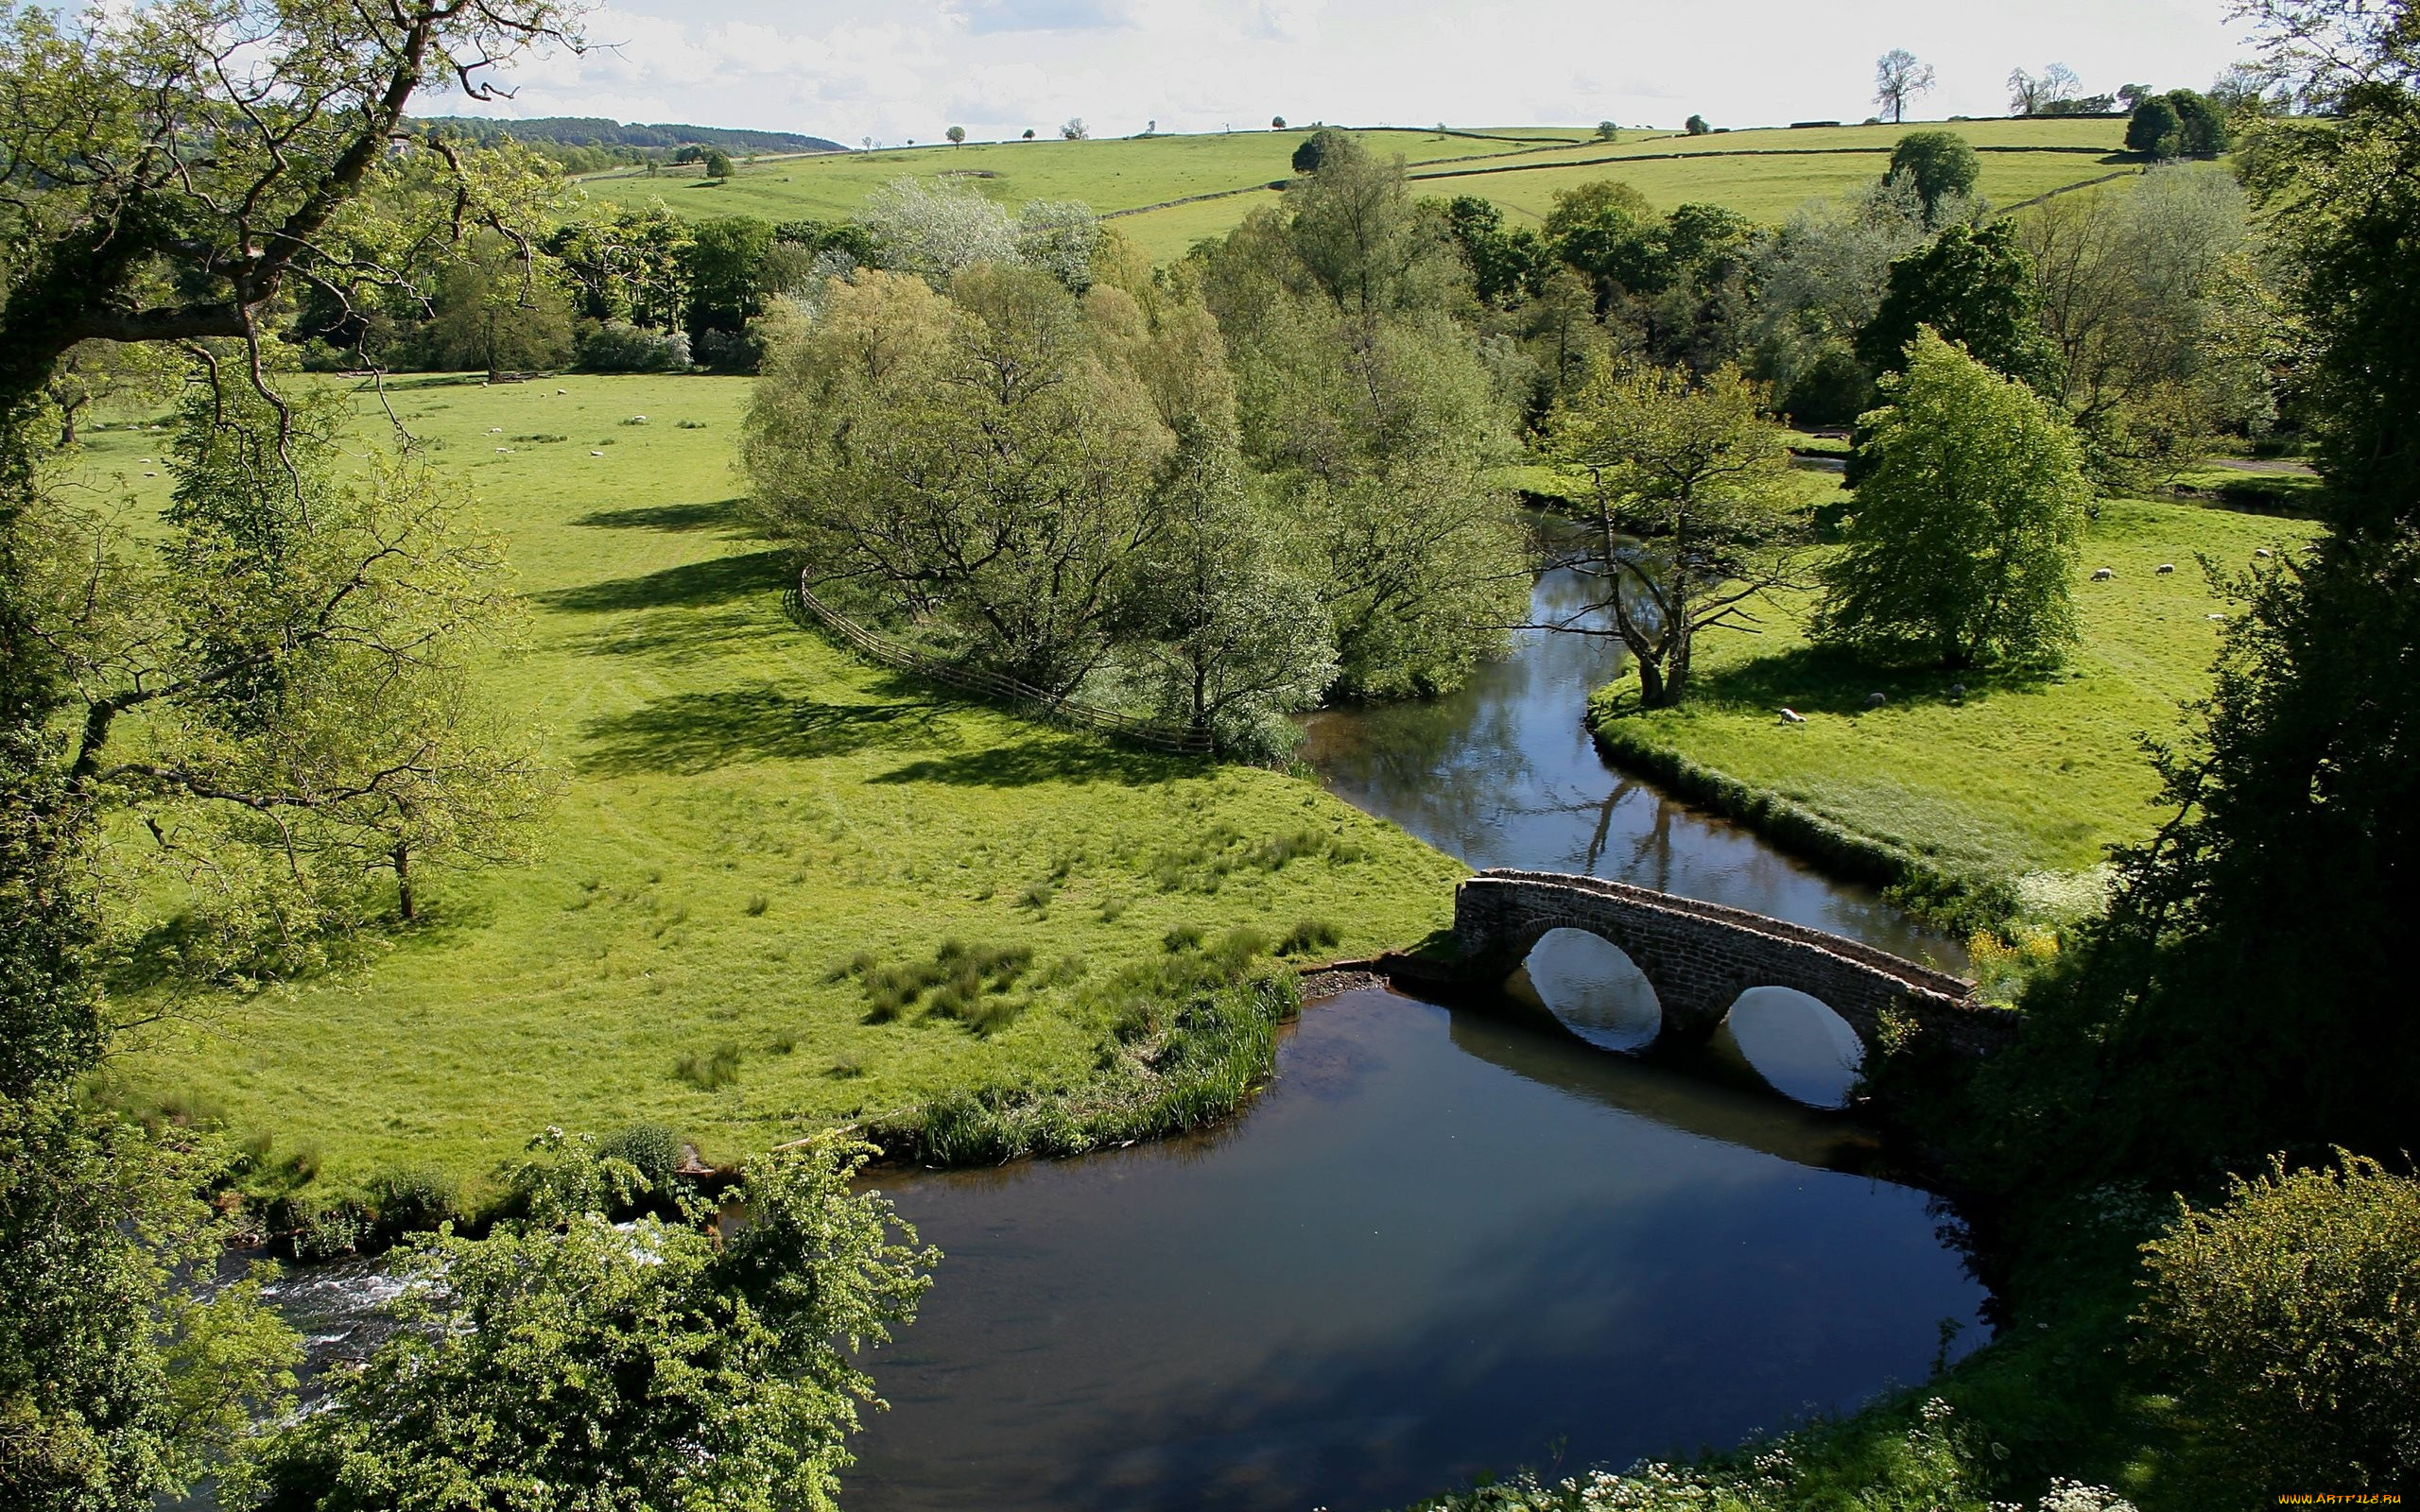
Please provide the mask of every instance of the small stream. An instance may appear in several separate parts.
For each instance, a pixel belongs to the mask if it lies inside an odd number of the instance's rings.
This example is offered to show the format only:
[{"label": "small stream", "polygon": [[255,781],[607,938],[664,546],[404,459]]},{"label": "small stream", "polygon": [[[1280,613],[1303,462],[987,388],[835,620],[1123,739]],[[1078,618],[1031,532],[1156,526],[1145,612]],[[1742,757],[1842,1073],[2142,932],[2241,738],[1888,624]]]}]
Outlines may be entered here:
[{"label": "small stream", "polygon": [[[1239,1118],[1205,1136],[979,1172],[883,1172],[876,1183],[946,1256],[917,1324],[868,1363],[891,1410],[868,1415],[842,1496],[851,1512],[1075,1508],[1290,1512],[1392,1507],[1485,1472],[1678,1455],[1858,1404],[1980,1341],[1984,1294],[1946,1235],[1955,1223],[1928,1194],[1899,1181],[1883,1143],[1851,1115],[1819,1110],[1846,1077],[1839,1048],[1779,1007],[1775,1033],[1679,1060],[1608,1050],[1634,1007],[1616,963],[1550,936],[1509,989],[1573,1028],[1360,988],[1313,1005],[1282,1042],[1273,1084]],[[1309,718],[1305,754],[1333,792],[1468,862],[1612,876],[1832,930],[1956,970],[1963,956],[1862,889],[1841,885],[1604,765],[1579,721],[1586,693],[1619,666],[1613,642],[1532,632],[1461,694],[1425,705],[1329,712]],[[358,1262],[281,1282],[279,1299],[326,1359],[358,1350],[386,1279]],[[1575,606],[1579,583],[1558,573],[1539,583],[1536,618]]]}]

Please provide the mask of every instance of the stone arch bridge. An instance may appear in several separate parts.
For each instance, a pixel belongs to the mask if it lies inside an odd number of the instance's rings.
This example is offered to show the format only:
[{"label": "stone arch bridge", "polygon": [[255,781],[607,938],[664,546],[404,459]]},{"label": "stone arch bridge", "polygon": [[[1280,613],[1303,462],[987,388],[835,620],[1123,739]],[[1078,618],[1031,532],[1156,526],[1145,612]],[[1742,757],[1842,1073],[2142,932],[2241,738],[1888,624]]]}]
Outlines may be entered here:
[{"label": "stone arch bridge", "polygon": [[1560,927],[1597,935],[1623,951],[1651,984],[1663,1010],[1665,1034],[1702,1039],[1718,1027],[1741,993],[1755,987],[1789,987],[1818,999],[1837,1012],[1871,1052],[1886,1011],[1913,1021],[1922,1032],[1968,1054],[1988,1054],[2014,1036],[2015,1014],[1977,1002],[1972,983],[1847,938],[1742,910],[1594,877],[1502,869],[1479,872],[1461,883],[1456,895],[1455,932],[1466,971],[1498,979],[1521,964],[1543,936]]}]

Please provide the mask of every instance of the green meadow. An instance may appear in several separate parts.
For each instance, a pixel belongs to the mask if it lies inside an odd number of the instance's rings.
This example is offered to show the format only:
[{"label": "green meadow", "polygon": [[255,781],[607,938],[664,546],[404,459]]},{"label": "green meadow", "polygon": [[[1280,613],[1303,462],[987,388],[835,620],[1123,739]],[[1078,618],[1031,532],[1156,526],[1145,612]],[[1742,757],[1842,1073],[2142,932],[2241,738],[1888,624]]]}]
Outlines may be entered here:
[{"label": "green meadow", "polygon": [[[725,1160],[819,1127],[905,1109],[954,1090],[1046,1090],[1073,1085],[1094,1068],[1103,1028],[1081,988],[1168,951],[1168,937],[1257,929],[1272,946],[1306,921],[1331,959],[1415,942],[1447,919],[1457,864],[1291,776],[1150,756],[1040,726],[862,662],[784,614],[785,565],[741,524],[732,459],[748,381],[717,378],[569,378],[500,386],[450,376],[389,381],[396,415],[477,484],[489,522],[507,535],[528,610],[528,651],[494,668],[495,694],[541,726],[566,779],[535,865],[444,881],[425,927],[384,934],[344,970],[254,993],[132,1005],[172,1009],[112,1070],[128,1096],[220,1116],[235,1133],[273,1141],[271,1160],[316,1150],[323,1183],[343,1190],[393,1164],[441,1164],[475,1190],[545,1125],[598,1131],[660,1121]],[[863,978],[886,966],[915,968],[950,940],[1015,968],[995,974],[979,1016],[882,1011]],[[164,498],[157,432],[114,428],[91,434],[83,465],[153,506]],[[356,396],[365,438],[386,425],[373,398]]]},{"label": "green meadow", "polygon": [[[2204,694],[2228,603],[2215,592],[2200,558],[2227,573],[2248,567],[2260,548],[2290,552],[2313,535],[2307,523],[2187,504],[2108,500],[2089,527],[2078,595],[2083,643],[2060,668],[2043,671],[1884,670],[1805,638],[1808,594],[1775,594],[1765,606],[1760,634],[1714,633],[1700,641],[1692,699],[1679,710],[1636,713],[1620,683],[1600,691],[1592,708],[1610,742],[1685,760],[1791,801],[1840,827],[1957,878],[2018,882],[2018,896],[2043,915],[2070,914],[2093,893],[2074,881],[2102,862],[2107,846],[2146,840],[2157,823],[2156,781],[2141,741],[2175,742],[2184,732],[2185,703]],[[1782,720],[1784,707],[1806,716],[1803,725]],[[2115,571],[2110,581],[2089,580],[2101,566]]]},{"label": "green meadow", "polygon": [[[1199,238],[1221,233],[1279,195],[1266,186],[1289,176],[1290,154],[1308,132],[1265,130],[1097,141],[941,145],[742,163],[728,181],[618,171],[580,180],[591,199],[639,204],[657,198],[683,215],[749,215],[770,220],[844,217],[856,212],[870,192],[901,177],[952,176],[1006,203],[1071,198],[1092,204],[1154,259],[1174,258]],[[1808,198],[1825,197],[1875,179],[1890,146],[1902,132],[1941,122],[1893,126],[1748,129],[1695,136],[1631,131],[1610,144],[1581,129],[1484,128],[1441,135],[1433,129],[1389,129],[1368,133],[1379,150],[1401,153],[1421,194],[1478,196],[1497,202],[1517,222],[1542,219],[1557,190],[1608,176],[1629,181],[1661,210],[1687,201],[1719,203],[1760,220],[1778,221]],[[1980,192],[2002,206],[2128,168],[2119,148],[2124,121],[2102,117],[1946,122],[1983,151]],[[1182,205],[1167,202],[1212,193],[1223,197]]]}]

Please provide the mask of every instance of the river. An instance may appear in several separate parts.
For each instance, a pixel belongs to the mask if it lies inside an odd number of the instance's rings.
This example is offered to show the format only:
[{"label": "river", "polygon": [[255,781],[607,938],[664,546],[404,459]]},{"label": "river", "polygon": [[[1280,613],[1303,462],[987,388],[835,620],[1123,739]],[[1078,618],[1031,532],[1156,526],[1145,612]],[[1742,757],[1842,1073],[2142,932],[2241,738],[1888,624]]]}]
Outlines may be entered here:
[{"label": "river", "polygon": [[[1751,1085],[1750,1065],[1821,1104],[1845,1074],[1835,1048],[1785,1013],[1761,1042],[1722,1041],[1716,1074],[1603,1049],[1624,987],[1585,942],[1548,940],[1513,988],[1586,1033],[1362,988],[1313,1005],[1282,1043],[1271,1087],[1229,1125],[1201,1137],[982,1172],[884,1173],[878,1183],[946,1256],[917,1324],[867,1362],[892,1408],[869,1415],[843,1493],[852,1512],[946,1507],[1285,1510],[1386,1508],[1497,1469],[1625,1464],[1784,1427],[1806,1411],[1844,1411],[1980,1340],[1983,1300],[1927,1194],[1892,1179],[1885,1150],[1862,1125]],[[1531,633],[1460,695],[1423,705],[1324,713],[1309,720],[1305,753],[1332,791],[1472,864],[1594,872],[1765,912],[1955,967],[1959,957],[1864,890],[1841,885],[1603,765],[1578,721],[1585,692],[1618,665],[1608,642]],[[375,1267],[354,1266],[340,1285],[286,1283],[318,1338],[358,1349],[357,1315],[331,1295],[375,1292]],[[1579,585],[1552,574],[1536,590],[1541,612],[1566,608]]]}]

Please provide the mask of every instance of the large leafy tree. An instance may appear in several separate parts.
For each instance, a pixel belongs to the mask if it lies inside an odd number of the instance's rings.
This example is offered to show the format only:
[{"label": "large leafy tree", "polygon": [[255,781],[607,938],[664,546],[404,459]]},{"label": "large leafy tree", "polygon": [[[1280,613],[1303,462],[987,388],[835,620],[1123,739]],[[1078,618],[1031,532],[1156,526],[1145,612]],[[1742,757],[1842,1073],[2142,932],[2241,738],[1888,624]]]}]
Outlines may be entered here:
[{"label": "large leafy tree", "polygon": [[799,549],[813,576],[893,615],[931,621],[967,658],[1056,694],[1073,689],[1104,662],[1115,644],[1139,555],[1167,526],[1155,472],[1175,440],[1143,373],[1117,338],[1133,301],[1106,289],[1085,304],[1040,269],[981,265],[959,273],[945,297],[914,277],[872,273],[830,290],[821,317],[771,358],[751,414],[747,452],[758,510]]},{"label": "large leafy tree", "polygon": [[[342,308],[361,287],[401,284],[469,225],[505,223],[527,175],[497,177],[441,145],[401,156],[413,99],[428,87],[489,94],[497,69],[533,43],[566,35],[567,12],[551,0],[403,0],[374,8],[314,0],[168,0],[61,13],[21,4],[0,7],[0,1481],[17,1505],[134,1509],[183,1486],[247,1400],[271,1391],[284,1337],[239,1288],[182,1303],[161,1290],[176,1256],[208,1250],[209,1216],[182,1200],[201,1174],[80,1105],[73,1089],[107,1045],[86,963],[103,925],[88,882],[96,798],[62,757],[58,725],[75,655],[51,638],[42,618],[60,549],[41,474],[44,393],[79,343],[222,342],[214,359],[262,380],[264,324],[307,289]],[[378,207],[363,198],[376,180],[408,190]]]},{"label": "large leafy tree", "polygon": [[2041,398],[1927,329],[1910,345],[1908,371],[1883,380],[1887,407],[1864,418],[1868,458],[1841,549],[1822,569],[1824,594],[1814,623],[1818,637],[1865,645],[1923,647],[1946,667],[1964,667],[1991,658],[2030,659],[2054,654],[2075,637],[2070,590],[2090,495],[2073,432]]},{"label": "large leafy tree", "polygon": [[1929,243],[1891,265],[1886,291],[1870,323],[1858,335],[1858,355],[1876,373],[1903,370],[1920,328],[1928,328],[1998,371],[2037,385],[2048,381],[2053,361],[2041,328],[2030,261],[2012,225],[2000,220],[1979,227],[1952,223]]},{"label": "large leafy tree", "polygon": [[1640,703],[1651,708],[1679,703],[1689,689],[1696,636],[1712,628],[1754,628],[1753,601],[1790,579],[1804,531],[1804,512],[1791,477],[1782,426],[1767,413],[1766,390],[1727,367],[1697,385],[1685,373],[1664,370],[1601,371],[1556,405],[1547,425],[1548,455],[1590,479],[1594,526],[1568,559],[1597,586],[1585,609],[1547,627],[1555,630],[1616,636],[1628,647],[1641,681]]},{"label": "large leafy tree", "polygon": [[1943,129],[1906,133],[1893,145],[1887,172],[1892,176],[1906,175],[1915,189],[1929,217],[1947,200],[1962,199],[1971,195],[1979,177],[1979,158],[1962,135]]},{"label": "large leafy tree", "polygon": [[[447,1512],[473,1506],[551,1506],[575,1511],[786,1507],[832,1512],[861,1405],[880,1403],[853,1353],[880,1346],[912,1318],[937,1259],[878,1193],[851,1190],[873,1147],[821,1137],[753,1161],[741,1188],[750,1221],[723,1241],[696,1224],[646,1216],[616,1228],[597,1202],[615,1183],[550,1181],[535,1221],[508,1226],[482,1242],[446,1235],[421,1242],[394,1263],[410,1285],[400,1307],[406,1325],[336,1386],[329,1407],[274,1432],[246,1480],[270,1512]],[[572,1142],[551,1141],[570,1162],[586,1159]]]}]

